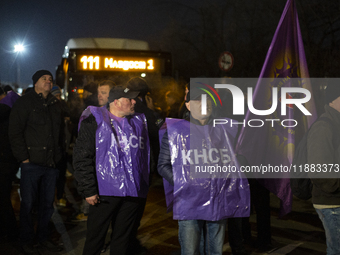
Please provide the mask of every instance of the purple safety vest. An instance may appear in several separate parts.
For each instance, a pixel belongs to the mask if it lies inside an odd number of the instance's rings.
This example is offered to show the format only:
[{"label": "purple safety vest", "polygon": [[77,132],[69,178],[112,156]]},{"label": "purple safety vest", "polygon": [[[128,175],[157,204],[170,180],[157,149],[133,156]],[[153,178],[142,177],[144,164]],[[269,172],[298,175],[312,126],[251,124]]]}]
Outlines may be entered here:
[{"label": "purple safety vest", "polygon": [[164,183],[165,192],[167,199],[168,211],[170,206],[173,206],[173,218],[179,220],[203,220],[216,221],[227,218],[234,217],[248,217],[250,213],[250,191],[247,179],[238,171],[235,173],[229,174],[223,173],[219,175],[206,175],[202,178],[192,172],[197,168],[202,170],[213,163],[220,163],[226,167],[230,165],[240,169],[234,153],[232,144],[237,132],[237,128],[231,128],[224,125],[216,125],[216,127],[208,125],[202,126],[196,125],[185,120],[173,119],[166,119],[166,121],[174,180],[174,186],[171,186],[166,180]]},{"label": "purple safety vest", "polygon": [[124,197],[126,196],[146,198],[148,192],[149,182],[149,162],[150,150],[146,119],[144,114],[135,114],[130,117],[124,118],[119,118],[114,116],[104,107],[99,107],[89,106],[83,113],[79,122],[79,127],[82,120],[86,118],[92,113],[95,118],[97,123],[96,140],[96,172],[98,184],[99,195],[110,196],[117,196]]}]

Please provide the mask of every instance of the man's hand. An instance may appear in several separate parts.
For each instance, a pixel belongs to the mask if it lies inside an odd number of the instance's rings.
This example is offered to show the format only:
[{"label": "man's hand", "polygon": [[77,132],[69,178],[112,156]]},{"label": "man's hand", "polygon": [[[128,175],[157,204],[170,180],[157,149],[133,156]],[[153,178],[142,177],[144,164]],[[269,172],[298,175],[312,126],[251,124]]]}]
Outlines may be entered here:
[{"label": "man's hand", "polygon": [[100,203],[99,197],[97,193],[96,195],[89,197],[86,198],[87,203],[91,204],[89,205],[94,205],[98,203]]},{"label": "man's hand", "polygon": [[29,159],[25,159],[27,160],[22,161],[22,163],[29,163]]}]

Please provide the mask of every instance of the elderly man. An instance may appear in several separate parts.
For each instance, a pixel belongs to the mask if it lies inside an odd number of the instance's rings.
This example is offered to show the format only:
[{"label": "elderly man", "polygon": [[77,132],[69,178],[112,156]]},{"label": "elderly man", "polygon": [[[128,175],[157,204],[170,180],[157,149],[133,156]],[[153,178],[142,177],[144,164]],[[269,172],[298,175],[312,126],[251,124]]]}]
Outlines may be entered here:
[{"label": "elderly man", "polygon": [[137,234],[136,226],[148,192],[149,176],[149,142],[145,116],[141,114],[135,114],[134,106],[139,92],[133,91],[128,86],[117,86],[110,90],[108,107],[89,107],[83,114],[80,120],[80,128],[74,151],[74,158],[75,176],[78,182],[78,190],[86,199],[90,206],[87,224],[87,235],[83,254],[99,254],[104,245],[105,237],[110,223],[112,220],[112,238],[110,248],[112,254],[130,254],[131,242]]},{"label": "elderly man", "polygon": [[53,78],[51,73],[46,70],[39,70],[32,77],[34,88],[32,92],[26,94],[17,100],[13,106],[10,117],[9,128],[9,137],[13,153],[16,158],[21,164],[21,171],[20,192],[21,196],[20,217],[20,237],[24,252],[36,254],[37,251],[32,242],[34,238],[34,227],[32,221],[32,211],[34,203],[39,202],[39,214],[37,233],[37,238],[39,243],[51,251],[59,251],[62,249],[48,240],[48,224],[54,211],[53,205],[54,199],[56,182],[59,172],[56,166],[62,158],[61,150],[62,142],[61,135],[62,131],[61,127],[63,119],[59,100],[52,96],[50,92],[53,85]]}]

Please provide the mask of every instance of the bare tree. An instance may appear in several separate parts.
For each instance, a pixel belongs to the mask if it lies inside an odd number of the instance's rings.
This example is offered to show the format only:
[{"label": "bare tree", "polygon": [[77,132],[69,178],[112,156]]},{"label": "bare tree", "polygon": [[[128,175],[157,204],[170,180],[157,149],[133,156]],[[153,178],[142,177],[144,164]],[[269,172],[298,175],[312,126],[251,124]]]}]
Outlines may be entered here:
[{"label": "bare tree", "polygon": [[[214,1],[203,1],[197,6],[192,6],[177,2],[161,2],[165,4],[176,5],[177,10],[170,25],[163,31],[162,35],[157,37],[157,44],[162,45],[162,49],[172,51],[175,65],[183,77],[217,77],[221,76],[244,77],[257,77],[260,73],[263,63],[283,10],[287,0],[278,0],[274,1],[268,0],[257,1],[247,0],[216,0]],[[340,16],[339,1],[303,0],[296,0],[301,28],[303,36],[306,54],[311,77],[337,76],[339,68],[339,46]],[[229,51],[234,55],[235,63],[233,69],[227,74],[218,69],[218,58],[223,51]]]}]

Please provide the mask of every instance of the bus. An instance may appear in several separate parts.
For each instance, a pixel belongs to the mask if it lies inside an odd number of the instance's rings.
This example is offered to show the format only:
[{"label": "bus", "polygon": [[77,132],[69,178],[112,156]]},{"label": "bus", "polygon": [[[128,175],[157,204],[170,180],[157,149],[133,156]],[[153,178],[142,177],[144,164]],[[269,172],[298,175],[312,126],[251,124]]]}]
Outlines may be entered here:
[{"label": "bus", "polygon": [[146,80],[151,89],[159,89],[163,86],[166,86],[172,79],[172,60],[171,53],[159,51],[150,51],[148,43],[144,41],[118,38],[73,38],[68,40],[62,56],[61,64],[57,66],[56,73],[56,84],[62,88],[64,98],[67,98],[69,93],[76,92],[82,97],[83,89],[86,85],[93,82],[98,83],[104,80],[110,79],[117,84],[123,84],[133,77],[141,77]]}]

